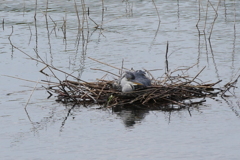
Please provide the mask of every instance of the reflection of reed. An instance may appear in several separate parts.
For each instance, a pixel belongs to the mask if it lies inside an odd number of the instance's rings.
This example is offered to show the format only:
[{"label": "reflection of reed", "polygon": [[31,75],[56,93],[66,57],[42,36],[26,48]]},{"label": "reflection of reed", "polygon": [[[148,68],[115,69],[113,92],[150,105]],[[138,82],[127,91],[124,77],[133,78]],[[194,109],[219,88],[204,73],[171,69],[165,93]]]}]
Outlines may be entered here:
[{"label": "reflection of reed", "polygon": [[46,10],[44,15],[45,15],[46,26],[48,41],[49,48],[49,52],[51,59],[51,65],[53,62],[53,58],[51,48],[50,31],[49,33],[49,31],[48,16],[48,0],[46,2]]},{"label": "reflection of reed", "polygon": [[220,75],[219,77],[217,65],[215,61],[214,54],[211,42],[211,37],[214,25],[216,20],[218,16],[218,13],[217,13],[220,2],[220,1],[218,2],[217,9],[215,9],[211,2],[208,0],[208,4],[210,4],[213,9],[215,13],[215,16],[213,21],[211,27],[208,39],[209,45],[211,51],[213,63],[215,68],[215,71],[217,75],[217,77],[220,81]]},{"label": "reflection of reed", "polygon": [[57,36],[56,31],[57,23],[52,19],[50,15],[49,16],[49,17],[54,24],[54,26],[51,31],[50,34],[51,35],[54,30],[55,36],[56,38]]},{"label": "reflection of reed", "polygon": [[64,119],[60,128],[60,132],[62,132],[65,124],[68,118],[71,114],[71,112],[75,107],[75,105],[71,105],[73,106],[69,109],[68,108],[67,114],[64,118]]},{"label": "reflection of reed", "polygon": [[133,2],[130,2],[127,0],[125,2],[125,7],[126,15],[130,17],[134,16],[133,15]]},{"label": "reflection of reed", "polygon": [[[211,49],[212,59],[215,69],[215,72],[217,76],[218,80],[220,80],[220,76],[219,76],[217,64],[215,60],[215,56],[212,49],[211,43],[210,43],[209,44]],[[210,41],[210,40],[209,38],[209,43]]]},{"label": "reflection of reed", "polygon": [[29,46],[31,41],[32,35],[32,33],[30,25],[28,25],[30,33],[30,35],[28,44]]},{"label": "reflection of reed", "polygon": [[178,21],[178,25],[179,27],[180,17],[180,11],[179,4],[179,0],[177,0],[177,13]]},{"label": "reflection of reed", "polygon": [[[202,6],[201,8],[202,4],[200,0],[198,2],[198,15],[199,17],[196,26],[198,30],[199,41],[198,46],[198,52],[199,52],[198,56],[199,58],[201,53],[200,40],[201,40],[200,36],[202,35],[204,36],[205,48],[206,51],[205,52],[207,56],[207,62],[209,66],[209,50],[210,50],[212,61],[213,59],[213,62],[218,79],[220,79],[219,76],[217,65],[214,56],[214,52],[213,47],[211,41],[211,39],[215,23],[218,17],[218,11],[221,1],[219,0],[216,7],[214,7],[210,0],[207,1],[206,5],[205,14],[203,30],[202,29],[203,34],[201,34],[200,27],[199,25],[201,21],[201,13],[202,9],[204,11],[203,7]],[[209,19],[209,18],[211,14],[209,14],[210,10],[211,8],[214,12],[214,17],[209,27],[209,31],[207,31],[207,27]],[[199,63],[199,59],[198,57],[198,61]]]},{"label": "reflection of reed", "polygon": [[217,8],[215,9],[211,2],[208,0],[209,5],[210,4],[213,9],[215,13],[215,15],[214,19],[212,23],[211,30],[209,36],[208,40],[209,38],[209,44],[210,42],[210,41],[213,29],[215,22],[218,16],[218,13],[217,12],[221,1],[219,0],[218,5],[217,3]]},{"label": "reflection of reed", "polygon": [[[200,0],[198,1],[199,3],[199,7],[198,5],[199,9],[198,8],[199,15],[198,13],[199,16],[198,21],[196,25],[196,26],[199,31],[199,27],[198,27],[201,17],[201,8],[200,10],[201,5]],[[200,34],[200,33],[199,32],[199,34]]]},{"label": "reflection of reed", "polygon": [[[14,31],[14,29],[12,25],[12,29],[11,33],[8,38],[9,40],[10,41],[12,40],[10,39]],[[15,47],[11,46],[11,58],[13,58],[13,48]]]},{"label": "reflection of reed", "polygon": [[234,68],[235,55],[235,51],[236,37],[236,13],[235,0],[234,2],[234,23],[233,27],[234,31],[233,38],[233,44],[232,59],[232,68]]},{"label": "reflection of reed", "polygon": [[24,17],[26,7],[25,6],[25,0],[24,0],[23,5],[23,15]]},{"label": "reflection of reed", "polygon": [[199,65],[200,60],[201,50],[200,43],[201,45],[200,41],[201,43],[201,32],[200,32],[198,24],[199,24],[201,16],[200,7],[200,0],[199,2],[199,17],[198,21],[196,25],[196,27],[198,31],[198,51],[197,64]]},{"label": "reflection of reed", "polygon": [[154,37],[151,44],[149,48],[150,51],[151,49],[151,48],[153,45],[155,41],[160,28],[161,21],[159,12],[154,0],[152,0],[154,6],[158,17],[158,26],[155,33]]},{"label": "reflection of reed", "polygon": [[4,32],[4,17],[2,21],[2,27]]},{"label": "reflection of reed", "polygon": [[79,15],[78,8],[76,2],[76,0],[74,0],[74,5],[76,13],[76,14],[78,21],[78,35],[81,27],[81,24],[79,23],[81,23]]},{"label": "reflection of reed", "polygon": [[104,10],[105,12],[104,5],[104,0],[102,0],[102,15],[101,26],[102,26],[104,19]]},{"label": "reflection of reed", "polygon": [[[79,33],[78,31],[78,37],[76,41],[77,43],[75,44],[79,43],[80,39],[82,42],[82,55],[85,55],[87,50],[87,45],[89,41],[89,27],[87,11],[86,7],[85,2],[84,0],[81,0],[82,12],[82,24],[81,24],[80,23],[80,19],[79,14],[77,7],[78,6],[74,7],[76,8],[76,12],[78,19],[79,22],[78,22],[80,25],[77,27],[79,27],[78,29]],[[74,4],[76,5],[76,3]]]},{"label": "reflection of reed", "polygon": [[223,1],[224,5],[224,12],[225,22],[227,22],[227,9],[225,0]]},{"label": "reflection of reed", "polygon": [[66,13],[64,18],[63,16],[63,24],[61,28],[61,29],[63,33],[63,41],[65,45],[65,49],[66,51],[67,43],[67,38],[66,34],[67,30],[66,32],[66,24],[67,20],[66,16],[67,18]]},{"label": "reflection of reed", "polygon": [[38,56],[38,37],[37,24],[37,18],[36,20],[37,12],[37,6],[38,2],[37,4],[38,1],[36,0],[35,3],[35,10],[34,19],[35,29],[35,33],[36,39],[35,40],[36,46],[35,47],[35,51],[37,54]]},{"label": "reflection of reed", "polygon": [[235,106],[232,101],[228,100],[223,97],[223,99],[227,104],[228,106],[235,115],[239,118],[240,118],[240,110],[239,112],[240,106],[240,102],[238,101],[237,101]]}]

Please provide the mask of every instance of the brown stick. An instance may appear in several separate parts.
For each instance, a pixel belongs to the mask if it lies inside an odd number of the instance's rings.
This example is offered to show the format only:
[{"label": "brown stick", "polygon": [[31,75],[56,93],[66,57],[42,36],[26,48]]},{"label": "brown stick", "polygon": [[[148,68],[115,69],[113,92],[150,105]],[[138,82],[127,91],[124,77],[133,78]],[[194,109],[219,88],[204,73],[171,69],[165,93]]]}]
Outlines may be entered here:
[{"label": "brown stick", "polygon": [[[87,57],[90,59],[97,62],[108,66],[116,69],[121,70],[121,68],[116,67],[106,63],[100,61],[90,57]],[[131,69],[124,68],[123,69],[129,70]]]},{"label": "brown stick", "polygon": [[89,68],[92,70],[97,70],[101,71],[112,74],[113,75],[119,77],[119,75],[117,75],[111,72],[105,70],[93,68]]}]

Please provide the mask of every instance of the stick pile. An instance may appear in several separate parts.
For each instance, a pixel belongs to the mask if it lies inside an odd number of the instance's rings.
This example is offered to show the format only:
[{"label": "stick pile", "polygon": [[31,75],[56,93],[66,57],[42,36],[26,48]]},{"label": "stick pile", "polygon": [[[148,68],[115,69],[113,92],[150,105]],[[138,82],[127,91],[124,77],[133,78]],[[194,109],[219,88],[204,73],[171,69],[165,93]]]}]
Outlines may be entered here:
[{"label": "stick pile", "polygon": [[[149,109],[171,109],[175,108],[179,109],[184,108],[188,106],[199,104],[206,101],[205,98],[207,97],[224,96],[229,89],[234,88],[238,78],[235,81],[227,83],[224,87],[220,88],[214,86],[222,81],[220,80],[214,83],[205,83],[198,79],[199,74],[203,71],[205,67],[194,77],[192,78],[184,74],[193,67],[187,67],[189,68],[175,70],[172,72],[165,73],[162,77],[155,79],[149,71],[145,70],[152,79],[152,86],[143,89],[125,93],[123,93],[113,87],[114,80],[112,81],[101,79],[94,82],[82,82],[66,80],[59,83],[59,85],[51,86],[47,88],[50,94],[54,93],[57,94],[57,101],[65,103],[82,104],[84,105],[89,104],[99,104],[105,107],[112,108],[116,107],[127,108],[131,107]],[[180,71],[183,74],[174,76],[172,75]],[[122,76],[119,74],[118,78]],[[106,71],[104,72],[111,73]]]}]

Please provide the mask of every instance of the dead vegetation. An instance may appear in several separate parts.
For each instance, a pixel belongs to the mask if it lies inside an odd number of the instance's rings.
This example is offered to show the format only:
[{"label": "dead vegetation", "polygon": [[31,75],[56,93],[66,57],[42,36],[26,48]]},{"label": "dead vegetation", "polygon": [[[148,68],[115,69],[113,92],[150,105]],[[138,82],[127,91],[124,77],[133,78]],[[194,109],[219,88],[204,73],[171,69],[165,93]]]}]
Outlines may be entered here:
[{"label": "dead vegetation", "polygon": [[[152,82],[152,86],[144,89],[133,91],[134,92],[123,93],[113,87],[114,80],[110,81],[105,79],[99,79],[95,82],[88,82],[72,81],[68,80],[60,81],[58,85],[50,85],[50,87],[46,88],[50,94],[57,94],[57,102],[85,105],[94,104],[98,104],[104,107],[109,108],[116,107],[132,109],[132,107],[136,108],[147,109],[180,109],[205,102],[207,97],[226,96],[226,92],[234,88],[238,78],[232,82],[228,83],[222,87],[217,87],[215,86],[221,82],[221,80],[213,83],[205,83],[197,77],[204,71],[205,67],[193,77],[191,77],[186,73],[196,65],[193,66],[183,68],[179,68],[171,72],[165,73],[163,76],[155,78],[152,75],[150,71],[145,70],[151,78]],[[108,71],[104,71],[108,74],[112,74],[115,75],[117,80],[122,74],[117,75]],[[123,69],[121,69],[119,73],[123,73]],[[111,65],[105,64],[109,66]]]}]

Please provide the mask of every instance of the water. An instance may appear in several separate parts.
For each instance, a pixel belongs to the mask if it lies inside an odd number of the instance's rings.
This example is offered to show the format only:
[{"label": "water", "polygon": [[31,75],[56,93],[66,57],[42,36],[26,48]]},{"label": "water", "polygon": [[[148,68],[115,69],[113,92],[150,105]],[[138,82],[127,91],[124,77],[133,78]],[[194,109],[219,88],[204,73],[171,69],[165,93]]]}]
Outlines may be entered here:
[{"label": "water", "polygon": [[[1,20],[5,23],[1,26],[0,43],[1,92],[0,97],[1,110],[0,117],[1,121],[0,142],[1,149],[0,158],[5,159],[157,159],[238,159],[240,143],[239,136],[240,127],[239,106],[239,89],[235,89],[236,97],[208,99],[203,105],[185,110],[171,112],[155,111],[127,111],[113,112],[109,110],[101,110],[94,106],[86,108],[82,106],[74,108],[55,102],[55,96],[47,100],[48,94],[44,89],[41,80],[57,81],[52,77],[47,77],[39,72],[45,65],[29,59],[29,57],[10,45],[9,36],[14,45],[33,58],[37,58],[36,52],[47,63],[87,81],[93,81],[106,73],[90,69],[93,68],[108,70],[116,74],[117,70],[89,59],[90,57],[120,68],[124,58],[124,67],[129,68],[140,69],[144,68],[149,70],[161,68],[162,70],[153,72],[154,76],[160,76],[164,73],[166,45],[169,41],[169,68],[173,70],[180,66],[190,66],[197,63],[197,66],[188,73],[193,77],[206,65],[206,69],[198,78],[213,82],[222,79],[221,86],[233,79],[239,74],[240,47],[239,42],[239,1],[223,1],[218,5],[218,1],[211,1],[214,9],[204,1],[200,5],[201,16],[198,25],[199,31],[196,27],[199,17],[199,3],[195,1],[155,1],[159,13],[161,22],[159,27],[159,19],[152,1],[104,1],[103,30],[95,29],[96,24],[102,24],[102,1],[96,1],[86,2],[86,7],[89,7],[90,17],[94,22],[88,19],[84,23],[84,35],[90,43],[83,43],[81,38],[77,46],[78,22],[73,1],[65,1],[61,0],[57,2],[49,1],[47,15],[48,29],[46,25],[46,1],[37,1],[36,22],[35,24],[34,17],[36,7],[35,2],[27,1],[18,2],[7,0],[0,3]],[[211,46],[208,40],[215,15],[214,8],[219,12],[214,24],[210,40]],[[77,2],[80,17],[82,25],[82,11],[81,2]],[[66,78],[65,74],[54,72],[62,80]],[[4,76],[5,75],[35,81],[31,82]],[[66,20],[66,38],[64,38],[64,20]],[[38,81],[37,89],[30,98],[33,89]],[[28,105],[25,111],[24,107],[29,99]],[[208,18],[205,23],[206,10]],[[45,72],[52,75],[46,68]],[[114,78],[110,74],[109,79]]]}]

